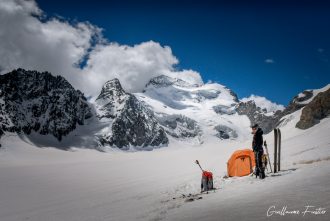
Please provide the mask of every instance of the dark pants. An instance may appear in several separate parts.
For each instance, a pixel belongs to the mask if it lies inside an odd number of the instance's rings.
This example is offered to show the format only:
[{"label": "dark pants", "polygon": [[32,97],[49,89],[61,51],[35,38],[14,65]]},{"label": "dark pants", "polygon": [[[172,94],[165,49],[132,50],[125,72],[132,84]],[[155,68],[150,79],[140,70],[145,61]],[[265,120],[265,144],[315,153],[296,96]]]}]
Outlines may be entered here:
[{"label": "dark pants", "polygon": [[256,176],[260,176],[258,177],[263,178],[265,177],[263,165],[262,167],[262,160],[263,150],[261,149],[262,150],[254,151],[255,157],[256,171],[255,169]]}]

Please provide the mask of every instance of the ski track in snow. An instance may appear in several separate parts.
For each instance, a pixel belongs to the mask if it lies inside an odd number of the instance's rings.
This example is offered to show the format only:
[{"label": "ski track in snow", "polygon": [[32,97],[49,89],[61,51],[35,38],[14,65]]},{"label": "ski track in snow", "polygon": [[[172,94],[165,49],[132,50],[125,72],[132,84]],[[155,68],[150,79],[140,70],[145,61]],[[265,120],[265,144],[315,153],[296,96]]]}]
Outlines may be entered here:
[{"label": "ski track in snow", "polygon": [[260,180],[256,178],[252,174],[248,176],[242,177],[232,177],[226,178],[218,176],[214,177],[214,182],[215,190],[211,190],[206,193],[200,193],[198,189],[194,189],[188,184],[183,185],[179,187],[172,191],[166,192],[165,195],[166,199],[159,202],[163,205],[152,211],[159,213],[156,217],[149,220],[161,220],[166,219],[166,214],[172,210],[177,209],[186,204],[193,203],[199,201],[206,200],[213,195],[221,196],[222,191],[227,189],[231,190],[236,187],[244,188],[244,186],[249,185],[253,185],[260,182],[264,182],[266,186],[270,182],[271,182],[279,176],[285,176],[290,174],[296,170],[296,168],[291,169],[283,170],[275,174],[267,173],[266,176],[267,176],[265,180]]}]

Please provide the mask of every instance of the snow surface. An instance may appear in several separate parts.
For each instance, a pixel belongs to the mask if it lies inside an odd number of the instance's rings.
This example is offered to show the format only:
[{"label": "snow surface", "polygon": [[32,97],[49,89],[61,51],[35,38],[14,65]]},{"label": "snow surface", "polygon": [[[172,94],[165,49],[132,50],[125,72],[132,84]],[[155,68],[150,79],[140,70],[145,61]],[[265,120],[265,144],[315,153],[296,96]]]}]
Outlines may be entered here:
[{"label": "snow surface", "polygon": [[[281,125],[282,137],[282,172],[274,175],[268,173],[265,181],[249,177],[223,179],[226,172],[226,163],[232,153],[237,149],[250,148],[252,136],[246,126],[243,117],[232,124],[240,126],[248,138],[244,140],[219,140],[216,136],[206,135],[202,145],[193,145],[170,138],[170,146],[151,151],[133,152],[124,152],[117,149],[108,149],[106,153],[88,149],[71,148],[68,152],[52,148],[37,148],[14,134],[7,133],[1,138],[0,161],[0,221],[32,220],[37,221],[53,220],[78,221],[87,221],[170,220],[242,220],[330,220],[330,179],[329,175],[330,163],[330,118],[325,118],[318,124],[307,130],[300,130],[294,127],[300,116],[301,110],[286,117],[286,121]],[[213,171],[217,192],[202,195],[203,199],[192,202],[184,202],[180,195],[200,192],[201,171],[194,162],[198,158],[204,170]],[[327,209],[325,215],[291,215],[266,217],[267,209],[273,205],[280,209],[285,206],[290,210],[297,209],[304,210],[304,206],[310,205]],[[273,133],[266,135],[271,159],[273,161]],[[196,119],[203,119],[203,115],[191,112],[191,118]],[[202,104],[193,104],[191,109],[202,108]],[[204,114],[211,114],[209,107],[204,107]],[[206,129],[208,123],[213,124],[218,123],[204,121]],[[81,137],[87,147],[89,142]],[[172,108],[165,108],[169,113]],[[158,105],[159,110],[164,106]],[[76,138],[72,135],[71,140]]]}]

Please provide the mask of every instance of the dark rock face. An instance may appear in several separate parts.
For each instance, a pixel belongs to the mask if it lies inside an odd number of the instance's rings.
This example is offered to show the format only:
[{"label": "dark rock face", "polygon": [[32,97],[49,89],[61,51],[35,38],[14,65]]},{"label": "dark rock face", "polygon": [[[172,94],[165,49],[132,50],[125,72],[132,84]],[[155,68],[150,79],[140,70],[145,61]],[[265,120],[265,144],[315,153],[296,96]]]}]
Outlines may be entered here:
[{"label": "dark rock face", "polygon": [[164,128],[167,134],[168,134],[173,137],[178,138],[189,138],[199,136],[201,136],[202,132],[197,123],[197,122],[185,116],[177,114],[171,115],[167,115],[163,114],[159,116],[156,117],[158,121]]},{"label": "dark rock face", "polygon": [[236,131],[229,127],[224,125],[219,125],[214,128],[217,132],[216,136],[220,138],[221,139],[233,139],[237,138],[238,135],[237,135]]},{"label": "dark rock face", "polygon": [[86,119],[92,116],[91,111],[84,96],[79,90],[75,90],[63,77],[59,76],[54,77],[50,73],[46,72],[41,73],[34,71],[26,71],[22,69],[18,69],[4,75],[0,75],[0,126],[2,131],[31,133],[31,131],[35,131],[41,134],[53,134],[59,141],[64,136],[68,134],[75,129],[77,123],[82,125]]},{"label": "dark rock face", "polygon": [[293,98],[290,102],[288,106],[282,111],[278,111],[271,115],[266,115],[267,110],[263,110],[255,105],[254,101],[241,102],[235,107],[236,113],[243,115],[247,115],[250,120],[252,125],[257,123],[264,130],[265,134],[271,132],[274,128],[283,123],[287,120],[284,116],[291,114],[302,108],[304,108],[302,112],[301,118],[295,127],[302,129],[306,129],[318,123],[320,120],[329,115],[329,89],[325,92],[318,94],[310,103],[306,102],[313,96],[313,91],[307,90],[301,93]]},{"label": "dark rock face", "polygon": [[288,105],[278,116],[278,121],[275,126],[282,125],[284,122],[284,124],[288,123],[285,121],[291,121],[284,116],[294,113],[298,110],[299,110],[307,105],[308,104],[304,102],[308,100],[313,96],[313,91],[311,90],[306,90],[299,94],[294,97],[293,98]]},{"label": "dark rock face", "polygon": [[314,99],[303,108],[300,120],[296,125],[297,128],[303,129],[307,129],[313,126],[318,123],[324,118],[329,116],[330,114],[330,89],[327,90],[327,91],[319,93],[319,94],[314,97]]},{"label": "dark rock face", "polygon": [[313,96],[313,92],[308,90],[302,92],[302,96],[300,96],[298,95],[293,98],[283,112],[283,116],[286,115],[290,114],[304,107],[307,104],[301,103],[305,101],[306,101],[312,97]]},{"label": "dark rock face", "polygon": [[243,115],[247,115],[251,122],[251,125],[258,124],[262,128],[265,133],[266,134],[270,132],[274,129],[282,115],[282,111],[278,111],[272,115],[266,115],[267,111],[267,110],[262,109],[259,107],[257,107],[254,101],[250,101],[246,102],[241,102],[237,105],[235,109],[238,114]]},{"label": "dark rock face", "polygon": [[111,132],[100,136],[100,141],[102,145],[107,144],[121,148],[128,148],[129,146],[142,147],[155,147],[168,144],[168,139],[164,129],[159,125],[152,112],[147,108],[133,95],[125,92],[122,88],[118,79],[114,79],[107,82],[103,87],[101,92],[96,101],[99,112],[98,116],[100,119],[105,118],[113,119],[111,126]]},{"label": "dark rock face", "polygon": [[105,83],[105,85],[103,86],[100,94],[96,100],[100,107],[99,110],[103,113],[98,115],[99,118],[115,118],[120,113],[122,105],[130,95],[125,92],[122,87],[118,79],[114,79]]}]

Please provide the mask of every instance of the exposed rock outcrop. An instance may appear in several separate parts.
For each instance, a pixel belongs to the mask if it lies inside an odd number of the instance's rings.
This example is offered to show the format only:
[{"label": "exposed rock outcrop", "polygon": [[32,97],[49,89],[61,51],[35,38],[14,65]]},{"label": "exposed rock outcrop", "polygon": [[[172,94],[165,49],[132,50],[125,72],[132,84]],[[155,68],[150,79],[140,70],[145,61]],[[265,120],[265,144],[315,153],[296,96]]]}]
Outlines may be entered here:
[{"label": "exposed rock outcrop", "polygon": [[168,144],[168,139],[164,130],[157,121],[152,111],[151,111],[146,107],[133,95],[124,91],[118,79],[114,79],[105,83],[99,96],[96,101],[98,113],[98,117],[101,119],[110,119],[109,124],[109,130],[99,136],[100,141],[103,145],[107,144],[111,146],[115,146],[119,148],[127,149],[131,146],[143,148],[152,147],[156,147]]},{"label": "exposed rock outcrop", "polygon": [[23,132],[29,135],[33,130],[43,135],[48,134],[52,134],[59,140],[75,129],[77,124],[83,125],[86,119],[92,116],[91,110],[84,96],[80,91],[73,88],[70,83],[60,76],[54,76],[47,72],[27,71],[22,69],[18,69],[6,74],[0,76],[0,135],[4,131],[16,132],[18,133]]},{"label": "exposed rock outcrop", "polygon": [[323,92],[321,92],[314,97],[313,100],[304,107],[301,115],[300,120],[296,125],[297,128],[303,129],[307,129],[313,126],[318,123],[324,118],[329,116],[330,114],[330,89],[327,90]]},{"label": "exposed rock outcrop", "polygon": [[235,109],[237,113],[241,115],[245,115],[250,119],[251,123],[251,125],[258,124],[262,128],[265,133],[266,134],[270,132],[274,129],[282,115],[282,111],[279,110],[274,113],[268,114],[266,109],[262,109],[256,105],[254,101],[250,100],[252,101],[245,102],[241,102],[237,105]]}]

